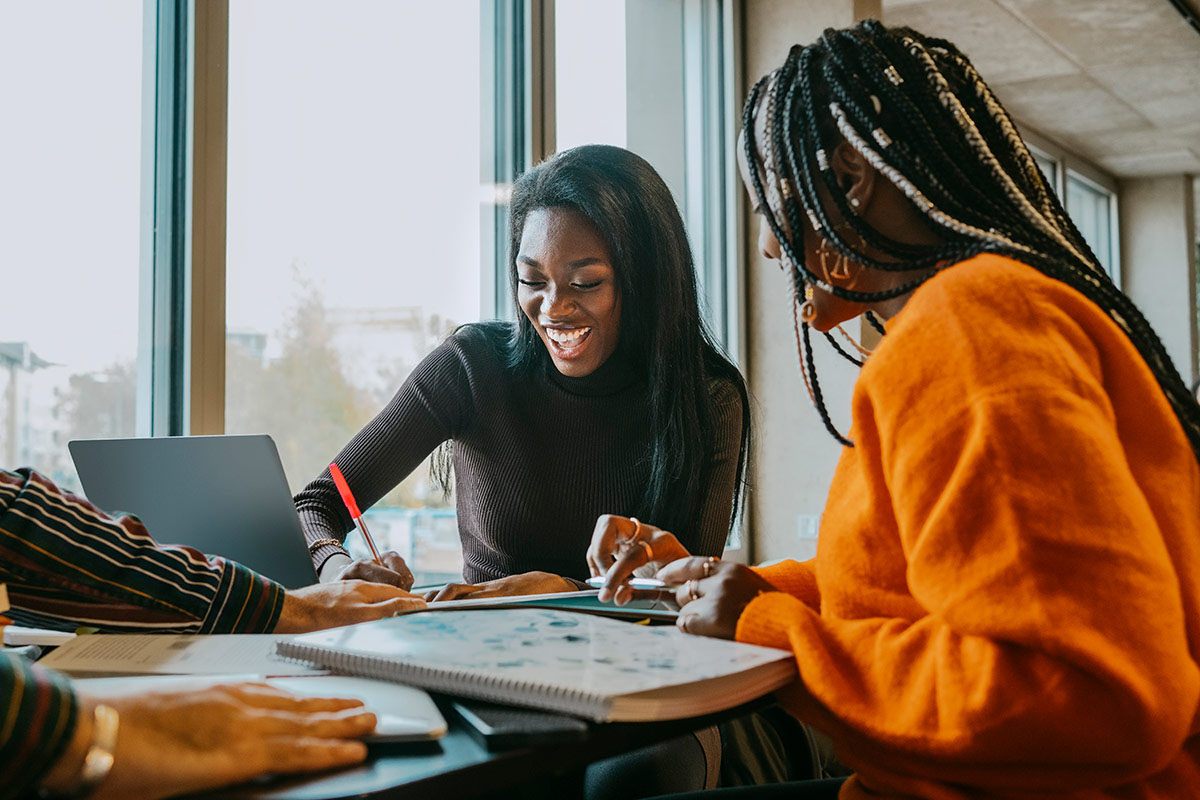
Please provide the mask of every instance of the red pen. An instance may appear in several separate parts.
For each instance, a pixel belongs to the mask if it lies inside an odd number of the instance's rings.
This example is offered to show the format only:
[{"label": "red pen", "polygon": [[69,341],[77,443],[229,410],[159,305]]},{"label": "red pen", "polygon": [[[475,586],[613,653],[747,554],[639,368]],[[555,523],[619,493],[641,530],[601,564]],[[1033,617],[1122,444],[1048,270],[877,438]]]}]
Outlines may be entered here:
[{"label": "red pen", "polygon": [[369,548],[376,563],[382,565],[379,553],[368,530],[354,497],[340,469],[335,463],[330,463],[329,469],[334,482],[347,509],[356,523],[363,536],[365,541]]}]

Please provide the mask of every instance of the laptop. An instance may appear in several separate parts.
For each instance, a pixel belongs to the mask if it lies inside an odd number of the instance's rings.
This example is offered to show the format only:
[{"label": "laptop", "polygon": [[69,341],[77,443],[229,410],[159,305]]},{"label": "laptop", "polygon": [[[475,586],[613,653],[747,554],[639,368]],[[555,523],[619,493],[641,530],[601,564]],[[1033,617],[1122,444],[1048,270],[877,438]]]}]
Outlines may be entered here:
[{"label": "laptop", "polygon": [[275,444],[269,435],[235,435],[73,440],[68,446],[87,499],[104,511],[135,513],[158,543],[185,545],[233,560],[291,589],[314,584],[317,579]]}]

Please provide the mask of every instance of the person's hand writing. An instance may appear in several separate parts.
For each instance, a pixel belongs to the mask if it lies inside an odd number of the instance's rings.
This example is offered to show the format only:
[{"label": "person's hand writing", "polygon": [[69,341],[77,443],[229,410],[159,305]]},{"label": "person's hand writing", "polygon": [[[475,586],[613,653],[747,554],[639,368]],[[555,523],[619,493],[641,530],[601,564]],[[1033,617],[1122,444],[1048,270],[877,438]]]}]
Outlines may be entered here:
[{"label": "person's hand writing", "polygon": [[670,585],[678,585],[674,598],[680,607],[676,625],[687,633],[727,639],[735,638],[737,622],[747,605],[759,594],[777,589],[747,566],[733,562],[701,557],[689,557],[672,562],[658,572],[656,577]]},{"label": "person's hand writing", "polygon": [[335,569],[329,579],[336,580],[360,580],[391,585],[406,590],[411,589],[414,581],[413,574],[402,557],[394,551],[385,551],[380,556],[382,565],[369,558],[355,560]]},{"label": "person's hand writing", "polygon": [[658,593],[652,590],[633,590],[626,582],[636,569],[647,566],[660,567],[678,559],[686,557],[690,554],[673,534],[635,519],[613,515],[603,515],[597,520],[592,539],[586,554],[587,562],[592,576],[604,576],[606,580],[599,593],[599,599],[606,602],[612,600],[621,605],[639,597],[655,597]]},{"label": "person's hand writing", "polygon": [[90,799],[160,798],[228,786],[264,775],[320,771],[362,762],[367,750],[359,739],[375,729],[376,715],[365,711],[360,700],[302,697],[262,684],[236,684],[181,691],[144,692],[96,700],[81,695],[78,727],[63,756],[42,781],[42,788],[52,791],[68,791],[79,772],[91,738],[93,713],[97,701],[114,707],[120,716],[112,770]]},{"label": "person's hand writing", "polygon": [[545,572],[532,571],[478,584],[461,584],[453,583],[425,594],[425,599],[432,602],[459,599],[558,593],[578,590],[576,584],[560,576]]},{"label": "person's hand writing", "polygon": [[275,629],[277,633],[304,632],[348,625],[390,616],[426,605],[423,599],[404,590],[385,584],[354,580],[317,584],[300,589],[287,591],[281,614]]}]

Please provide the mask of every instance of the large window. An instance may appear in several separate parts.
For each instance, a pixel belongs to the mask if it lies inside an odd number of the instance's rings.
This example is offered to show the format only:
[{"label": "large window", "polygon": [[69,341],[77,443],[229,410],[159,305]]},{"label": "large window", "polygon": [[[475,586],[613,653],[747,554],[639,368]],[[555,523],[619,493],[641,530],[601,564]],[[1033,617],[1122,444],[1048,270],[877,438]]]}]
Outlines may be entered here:
[{"label": "large window", "polygon": [[[1059,197],[1065,209],[1109,275],[1120,285],[1119,260],[1117,255],[1116,192],[1101,183],[1105,181],[1112,186],[1112,180],[1096,174],[1065,152],[1060,151],[1052,155],[1045,147],[1031,146],[1030,150],[1037,164]],[[1092,177],[1083,174],[1080,170],[1087,170]]]},{"label": "large window", "polygon": [[[114,0],[103,4],[0,1],[0,280],[14,298],[0,315],[0,464],[32,466],[78,489],[65,444],[71,438],[266,432],[275,438],[293,491],[306,484],[389,399],[412,368],[458,324],[509,313],[506,199],[517,174],[557,149],[597,140],[625,146],[648,158],[670,185],[688,226],[714,331],[738,359],[740,191],[729,154],[737,117],[734,2],[721,0],[442,0],[433,4],[387,0],[260,0],[225,4],[175,0]],[[458,538],[452,505],[422,466],[370,512],[382,543],[403,553],[427,581],[458,572]]]},{"label": "large window", "polygon": [[5,297],[0,315],[0,466],[32,466],[69,487],[79,488],[65,444],[71,438],[132,436],[135,432],[139,309],[140,188],[142,129],[143,0],[112,0],[103,4],[51,2],[0,2],[0,260],[0,294]]},{"label": "large window", "polygon": [[607,144],[624,147],[628,144],[627,114],[626,0],[555,0],[555,144],[558,151],[585,144]]},{"label": "large window", "polygon": [[684,217],[696,262],[704,308],[713,331],[735,360],[740,357],[738,210],[742,192],[731,155],[740,119],[740,99],[737,89],[733,4],[719,0],[659,0],[628,3],[623,0],[557,0],[555,7],[555,142],[558,150],[592,142],[627,147],[647,159],[668,184]]},{"label": "large window", "polygon": [[[481,308],[482,275],[495,255],[481,247],[481,66],[481,20],[478,0],[444,0],[438,3],[353,2],[341,3],[262,0],[252,4],[232,4],[229,25],[229,112],[226,379],[226,430],[231,433],[269,432],[276,440],[293,492],[315,477],[351,437],[380,410],[419,361],[460,324],[492,316],[493,308]],[[368,512],[380,545],[400,551],[429,580],[457,575],[460,567],[452,502],[431,481],[425,464]]]}]

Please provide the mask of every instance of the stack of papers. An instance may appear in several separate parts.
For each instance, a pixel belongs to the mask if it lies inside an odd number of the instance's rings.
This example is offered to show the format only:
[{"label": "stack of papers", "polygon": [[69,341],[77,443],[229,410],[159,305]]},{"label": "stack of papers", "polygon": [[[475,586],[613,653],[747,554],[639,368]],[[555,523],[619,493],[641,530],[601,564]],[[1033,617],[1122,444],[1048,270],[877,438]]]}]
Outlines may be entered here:
[{"label": "stack of papers", "polygon": [[40,660],[39,665],[72,675],[218,675],[235,673],[264,676],[326,675],[326,670],[316,669],[278,655],[276,651],[277,643],[290,637],[268,634],[185,635],[92,634],[70,640]]},{"label": "stack of papers", "polygon": [[7,646],[23,646],[34,645],[46,647],[60,646],[77,637],[75,633],[55,630],[10,625],[3,628],[3,644]]}]

